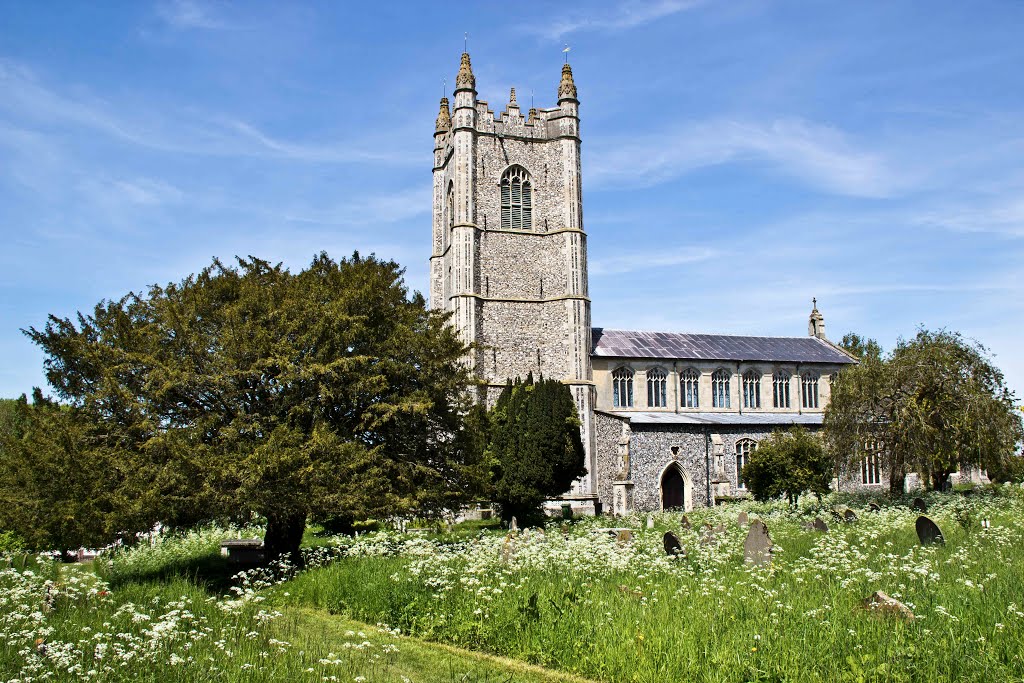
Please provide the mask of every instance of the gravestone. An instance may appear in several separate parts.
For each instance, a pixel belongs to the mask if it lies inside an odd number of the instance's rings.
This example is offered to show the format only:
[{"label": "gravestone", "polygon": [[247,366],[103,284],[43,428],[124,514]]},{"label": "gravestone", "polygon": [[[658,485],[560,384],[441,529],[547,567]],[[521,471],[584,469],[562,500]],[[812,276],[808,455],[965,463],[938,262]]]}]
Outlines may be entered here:
[{"label": "gravestone", "polygon": [[918,497],[913,500],[912,507],[913,510],[923,513],[927,513],[927,505],[923,499]]},{"label": "gravestone", "polygon": [[749,525],[749,519],[748,515],[746,511],[741,511],[739,514],[737,520],[740,527],[745,527]]},{"label": "gravestone", "polygon": [[649,515],[647,519],[646,525],[648,529],[653,529],[654,527],[654,522],[653,517]]},{"label": "gravestone", "polygon": [[518,527],[517,518],[514,516],[512,516],[509,527],[509,529],[512,533],[518,531]]},{"label": "gravestone", "polygon": [[670,556],[675,556],[686,555],[684,553],[679,539],[673,532],[669,531],[664,534],[663,539],[663,543],[666,554]]},{"label": "gravestone", "polygon": [[871,512],[878,512],[882,509],[881,508],[878,504],[874,502],[870,502],[868,507]]},{"label": "gravestone", "polygon": [[920,515],[916,522],[916,529],[921,545],[944,544],[944,537],[940,529],[934,521],[924,515]]},{"label": "gravestone", "polygon": [[616,529],[615,536],[616,541],[620,543],[627,543],[632,541],[634,537],[633,535],[633,531],[629,529]]},{"label": "gravestone", "polygon": [[514,557],[514,548],[513,533],[510,533],[506,535],[501,552],[501,561],[506,564]]},{"label": "gravestone", "polygon": [[811,529],[812,529],[818,532],[828,532],[829,528],[827,524],[820,517],[816,517],[814,521],[811,524]]},{"label": "gravestone", "polygon": [[700,543],[703,545],[708,545],[712,543],[716,540],[716,536],[714,528],[709,523],[705,523],[701,528],[701,536]]},{"label": "gravestone", "polygon": [[225,540],[220,543],[221,555],[227,557],[228,563],[235,566],[253,567],[263,563],[265,558],[265,553],[263,540],[258,538],[251,538],[247,539],[235,539]]},{"label": "gravestone", "polygon": [[727,529],[724,523],[720,523],[715,527],[714,532],[716,534],[723,534],[725,533]]},{"label": "gravestone", "polygon": [[692,525],[687,515],[683,514],[681,522],[682,528],[688,530],[692,530]]},{"label": "gravestone", "polygon": [[747,537],[744,543],[744,554],[745,562],[761,566],[770,564],[771,558],[772,544],[767,527],[762,520],[754,520],[750,525]]},{"label": "gravestone", "polygon": [[862,602],[863,608],[879,618],[889,616],[895,617],[905,621],[915,621],[915,616],[908,606],[892,597],[881,591],[876,591]]},{"label": "gravestone", "polygon": [[847,508],[844,513],[844,520],[846,523],[850,523],[857,522],[858,518],[855,512],[851,509]]}]

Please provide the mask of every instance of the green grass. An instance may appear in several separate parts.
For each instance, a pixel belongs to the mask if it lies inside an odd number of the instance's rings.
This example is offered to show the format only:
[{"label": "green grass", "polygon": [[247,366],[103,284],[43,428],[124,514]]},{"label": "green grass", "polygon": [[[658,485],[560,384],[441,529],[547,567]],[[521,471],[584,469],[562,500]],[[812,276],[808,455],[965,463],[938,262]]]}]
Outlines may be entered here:
[{"label": "green grass", "polygon": [[[690,514],[695,523],[724,521],[729,528],[716,545],[700,545],[700,531],[682,531],[678,515],[657,515],[658,528],[648,532],[640,519],[630,520],[639,537],[624,547],[580,523],[567,540],[553,528],[544,536],[528,533],[518,537],[508,562],[502,561],[504,541],[496,535],[456,544],[417,539],[406,543],[396,556],[349,557],[276,588],[272,600],[281,604],[313,606],[372,622],[381,621],[421,637],[481,650],[601,680],[618,681],[883,681],[1021,680],[1024,676],[1024,503],[1018,495],[988,496],[931,496],[932,514],[945,531],[947,545],[921,548],[914,533],[915,514],[905,507],[887,508],[877,515],[857,507],[860,521],[847,526],[829,520],[829,534],[816,534],[801,527],[813,514],[792,514],[780,506],[741,505]],[[734,521],[740,508],[764,518],[779,549],[771,569],[752,568],[742,562],[744,531]],[[861,609],[861,600],[880,589],[908,603],[919,619],[910,623],[875,618]],[[670,527],[679,534],[690,554],[685,560],[668,560],[661,547],[661,534]],[[989,517],[993,528],[982,533],[979,519]]]}]

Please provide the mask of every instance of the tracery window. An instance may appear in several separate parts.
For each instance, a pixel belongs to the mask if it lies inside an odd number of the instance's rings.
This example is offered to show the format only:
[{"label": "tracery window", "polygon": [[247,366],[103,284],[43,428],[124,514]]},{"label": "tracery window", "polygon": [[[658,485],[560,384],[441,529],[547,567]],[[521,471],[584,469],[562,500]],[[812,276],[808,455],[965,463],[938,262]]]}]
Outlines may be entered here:
[{"label": "tracery window", "polygon": [[647,371],[647,377],[648,407],[666,407],[667,404],[666,395],[667,374],[662,368],[654,368]]},{"label": "tracery window", "polygon": [[804,373],[801,378],[802,390],[802,408],[819,408],[819,403],[818,386],[819,376],[813,373]]},{"label": "tracery window", "polygon": [[880,450],[878,441],[870,440],[864,443],[864,455],[861,462],[862,468],[862,484],[881,484],[880,469]]},{"label": "tracery window", "polygon": [[790,408],[790,374],[781,370],[773,374],[773,408]]},{"label": "tracery window", "polygon": [[681,407],[688,408],[695,408],[699,407],[699,385],[700,375],[695,369],[691,368],[680,374],[680,397]]},{"label": "tracery window", "polygon": [[754,370],[749,370],[742,376],[743,403],[743,407],[757,409],[761,407],[760,390],[760,374]]},{"label": "tracery window", "polygon": [[612,373],[613,387],[613,402],[615,407],[633,407],[633,371],[625,367],[620,367]]},{"label": "tracery window", "polygon": [[532,230],[532,188],[527,171],[520,166],[513,166],[506,170],[501,179],[501,229],[526,230]]},{"label": "tracery window", "polygon": [[743,471],[749,460],[750,455],[757,447],[757,443],[751,439],[745,439],[737,440],[736,447],[737,487],[740,489],[747,489],[746,483],[743,477]]},{"label": "tracery window", "polygon": [[718,408],[730,408],[730,373],[724,369],[719,369],[714,372],[712,376],[712,406]]}]

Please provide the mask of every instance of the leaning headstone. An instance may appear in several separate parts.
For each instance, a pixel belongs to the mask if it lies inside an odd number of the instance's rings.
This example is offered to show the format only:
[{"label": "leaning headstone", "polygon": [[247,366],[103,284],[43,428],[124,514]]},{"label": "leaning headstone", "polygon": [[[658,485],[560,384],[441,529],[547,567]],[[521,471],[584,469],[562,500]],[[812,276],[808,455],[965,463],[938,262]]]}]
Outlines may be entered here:
[{"label": "leaning headstone", "polygon": [[746,511],[741,511],[738,516],[737,520],[740,527],[745,527],[749,525],[749,519],[748,515]]},{"label": "leaning headstone", "polygon": [[692,530],[692,525],[687,515],[684,514],[681,521],[682,528],[688,530]]},{"label": "leaning headstone", "polygon": [[814,521],[811,524],[811,529],[820,532],[828,532],[829,528],[827,524],[820,517],[816,517]]},{"label": "leaning headstone", "polygon": [[918,497],[913,500],[912,505],[912,509],[919,512],[923,513],[927,513],[927,505],[923,499]]},{"label": "leaning headstone", "polygon": [[924,515],[920,515],[916,522],[916,529],[921,545],[944,544],[944,537],[940,529],[934,521]]},{"label": "leaning headstone", "polygon": [[673,532],[669,531],[663,535],[663,543],[666,554],[670,556],[677,556],[685,554],[683,550],[679,539]]},{"label": "leaning headstone", "polygon": [[882,509],[881,508],[876,502],[870,502],[868,506],[869,510],[872,512],[878,512]]},{"label": "leaning headstone", "polygon": [[908,606],[892,597],[881,591],[876,591],[862,602],[863,608],[876,616],[880,617],[891,616],[907,621],[915,621],[915,616]]},{"label": "leaning headstone", "polygon": [[855,512],[851,509],[847,508],[844,513],[844,520],[846,523],[850,523],[857,522],[858,518]]},{"label": "leaning headstone", "polygon": [[654,523],[653,516],[648,515],[646,525],[648,529],[653,529],[654,527]]},{"label": "leaning headstone", "polygon": [[745,562],[761,565],[770,564],[771,558],[772,543],[766,526],[762,520],[754,520],[750,526],[747,537],[744,543],[744,554]]},{"label": "leaning headstone", "polygon": [[517,518],[514,516],[512,516],[509,527],[509,529],[512,533],[518,531],[518,527]]},{"label": "leaning headstone", "polygon": [[506,564],[511,561],[514,555],[514,546],[513,535],[511,532],[506,535],[501,552],[501,559],[502,563]]}]

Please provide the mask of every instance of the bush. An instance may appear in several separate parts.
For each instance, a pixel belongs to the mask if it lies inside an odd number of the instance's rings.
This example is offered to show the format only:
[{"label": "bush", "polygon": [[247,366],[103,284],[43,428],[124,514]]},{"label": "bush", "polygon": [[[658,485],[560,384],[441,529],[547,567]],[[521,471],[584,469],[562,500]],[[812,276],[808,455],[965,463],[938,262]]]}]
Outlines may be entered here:
[{"label": "bush", "polygon": [[785,496],[794,507],[800,494],[808,492],[821,496],[829,492],[833,469],[832,460],[827,456],[820,440],[803,428],[795,426],[787,432],[776,432],[762,442],[750,456],[750,460],[743,470],[743,477],[756,501],[764,501]]}]

